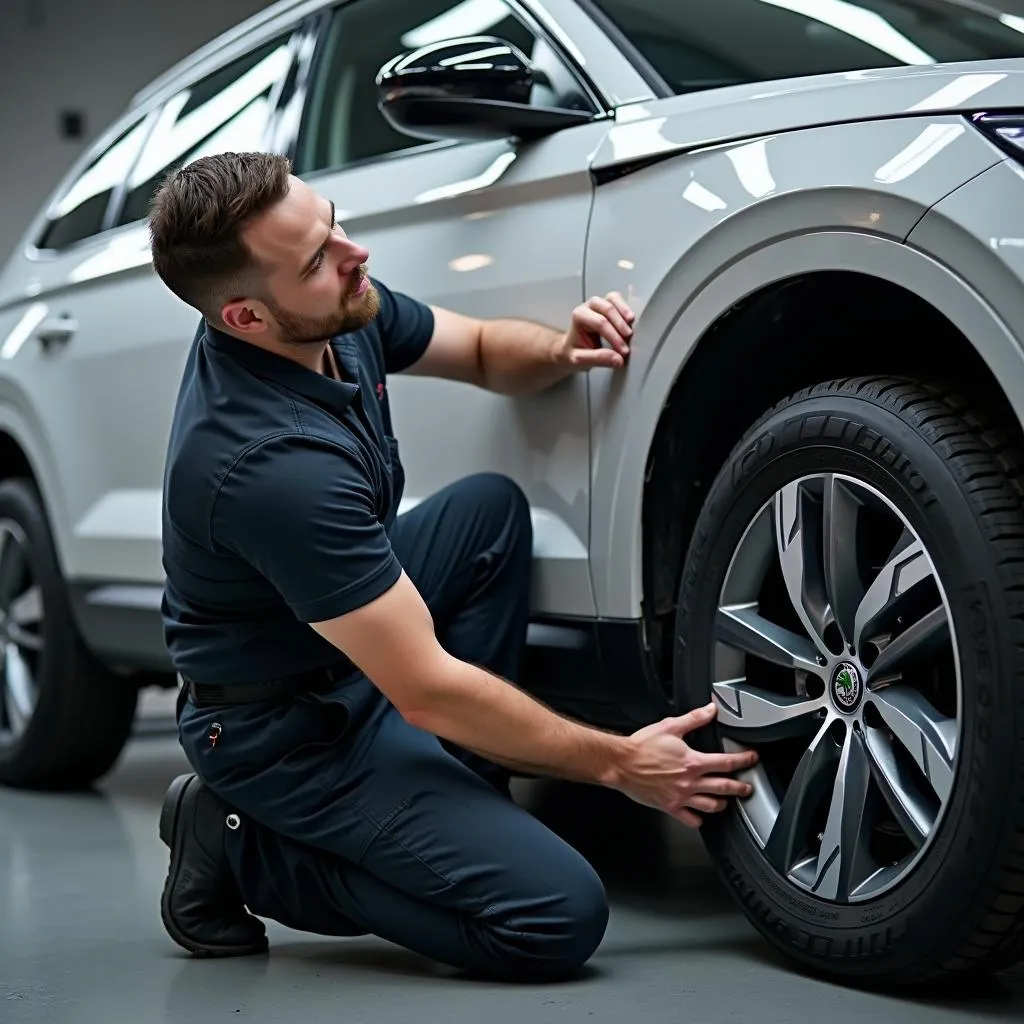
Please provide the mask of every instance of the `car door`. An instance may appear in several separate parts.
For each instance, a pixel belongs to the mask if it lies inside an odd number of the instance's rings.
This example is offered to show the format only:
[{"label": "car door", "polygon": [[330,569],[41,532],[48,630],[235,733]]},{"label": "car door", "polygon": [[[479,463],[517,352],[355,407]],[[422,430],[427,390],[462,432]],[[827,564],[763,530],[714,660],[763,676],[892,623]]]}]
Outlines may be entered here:
[{"label": "car door", "polygon": [[[609,127],[601,120],[564,130],[526,146],[509,141],[426,143],[393,130],[378,111],[375,78],[382,65],[401,52],[455,36],[491,34],[513,43],[546,72],[549,85],[536,88],[536,102],[585,109],[594,102],[554,43],[503,0],[353,0],[332,10],[320,44],[295,157],[296,170],[320,193],[333,201],[346,232],[370,250],[370,273],[423,301],[481,317],[519,317],[563,329],[583,295],[582,272],[592,189],[587,160]],[[577,377],[540,396],[515,400],[450,382],[398,376],[389,382],[393,416],[407,475],[406,506],[469,472],[501,471],[520,483],[532,506],[535,534],[534,611],[589,615],[594,608],[588,565],[589,481],[589,430],[586,380]]]},{"label": "car door", "polygon": [[199,319],[197,313],[175,298],[152,271],[146,220],[150,198],[165,172],[204,153],[262,147],[272,127],[271,114],[295,60],[295,34],[288,28],[225,57],[221,66],[202,72],[104,141],[55,201],[38,238],[37,250],[21,269],[23,291],[32,298],[19,304],[0,371],[22,380],[45,462],[50,468],[50,513],[57,521],[65,573],[74,581],[161,584],[161,491],[163,464],[173,405],[185,359]]}]

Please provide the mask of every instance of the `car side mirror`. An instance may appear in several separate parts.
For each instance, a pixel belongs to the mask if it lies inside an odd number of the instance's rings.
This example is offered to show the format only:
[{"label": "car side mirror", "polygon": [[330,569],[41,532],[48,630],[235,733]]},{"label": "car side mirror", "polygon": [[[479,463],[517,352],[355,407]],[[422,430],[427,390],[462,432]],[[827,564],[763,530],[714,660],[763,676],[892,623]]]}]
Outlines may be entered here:
[{"label": "car side mirror", "polygon": [[494,36],[473,36],[437,42],[393,57],[377,74],[378,106],[385,119],[399,132],[430,140],[495,140],[513,137],[526,141],[593,120],[591,113],[554,107],[530,106],[532,85],[543,77],[515,45]]}]

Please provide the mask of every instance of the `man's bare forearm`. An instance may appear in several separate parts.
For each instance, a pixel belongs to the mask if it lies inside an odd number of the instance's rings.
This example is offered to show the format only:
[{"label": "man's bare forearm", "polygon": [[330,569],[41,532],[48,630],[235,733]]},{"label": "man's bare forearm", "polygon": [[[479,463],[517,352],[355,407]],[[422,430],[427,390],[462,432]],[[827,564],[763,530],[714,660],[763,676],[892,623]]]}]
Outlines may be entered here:
[{"label": "man's bare forearm", "polygon": [[573,368],[555,359],[556,347],[565,334],[545,326],[524,320],[494,319],[483,322],[480,338],[480,356],[483,384],[488,390],[516,397],[537,393],[573,374]]},{"label": "man's bare forearm", "polygon": [[402,712],[412,724],[510,769],[607,786],[615,786],[630,742],[627,738],[593,729],[565,719],[504,680],[470,664],[447,658],[444,671],[425,691],[416,708]]}]

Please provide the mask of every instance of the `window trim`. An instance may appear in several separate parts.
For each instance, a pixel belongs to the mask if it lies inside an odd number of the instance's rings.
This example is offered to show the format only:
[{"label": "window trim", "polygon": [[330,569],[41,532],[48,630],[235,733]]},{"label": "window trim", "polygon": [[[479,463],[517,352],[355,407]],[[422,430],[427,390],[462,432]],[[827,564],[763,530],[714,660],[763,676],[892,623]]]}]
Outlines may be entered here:
[{"label": "window trim", "polygon": [[593,109],[595,117],[611,114],[614,109],[587,70],[578,63],[559,35],[543,22],[531,8],[520,0],[504,0],[526,27],[545,42],[555,53],[569,72],[583,89]]},{"label": "window trim", "polygon": [[[32,241],[25,245],[24,256],[34,262],[47,262],[75,254],[78,250],[100,244],[116,234],[139,227],[145,217],[121,224],[117,223],[127,192],[127,183],[148,142],[159,115],[169,101],[182,90],[190,87],[268,44],[276,37],[283,37],[290,48],[292,64],[299,61],[299,42],[303,35],[317,31],[316,20],[323,15],[318,12],[282,25],[262,26],[268,30],[244,37],[240,44],[226,49],[218,62],[198,62],[190,73],[175,79],[141,105],[128,111],[112,123],[72,167],[54,192],[42,215],[31,228]],[[117,139],[136,125],[144,125],[144,136],[137,154],[112,192],[103,216],[100,230],[65,246],[44,248],[37,245],[51,220],[51,213],[57,203],[91,165],[105,153]],[[272,124],[281,113],[280,99],[287,73],[271,87],[270,110],[260,143],[268,137]]]},{"label": "window trim", "polygon": [[[239,52],[234,52],[230,58],[213,66],[206,65],[201,74],[179,81],[169,96],[164,96],[150,114],[155,122],[159,114],[173,98],[183,90],[194,86],[269,45],[278,37],[289,51],[289,68],[271,87],[268,98],[269,109],[266,121],[262,128],[259,143],[261,149],[269,135],[272,124],[280,109],[279,102],[284,83],[297,59],[296,40],[300,33],[301,25],[293,25],[260,38]],[[106,230],[115,231],[129,230],[145,221],[145,216],[118,224],[129,190],[127,186],[138,160],[142,157],[149,136],[148,132],[146,141],[140,149],[139,154],[126,173],[117,194],[117,204],[108,206]]]},{"label": "window trim", "polygon": [[[612,109],[591,78],[565,48],[561,40],[529,8],[518,0],[503,0],[511,15],[519,20],[523,27],[549,46],[568,73],[581,88],[596,120],[611,115]],[[428,152],[476,144],[471,140],[452,139],[448,140],[428,140],[386,153],[341,164],[312,169],[297,168],[296,173],[306,180],[318,180],[325,175],[342,173],[401,158],[413,157]],[[315,50],[309,64],[308,85],[314,82],[327,52],[326,45],[333,19],[356,3],[372,4],[376,0],[336,0],[332,3],[326,3],[319,13],[321,20],[316,27],[317,39]],[[292,143],[291,155],[294,163],[308,129],[307,113],[310,107],[304,102],[302,118]]]},{"label": "window trim", "polygon": [[577,4],[604,34],[608,37],[651,89],[656,99],[667,99],[675,95],[668,83],[629,38],[595,0],[574,0]]},{"label": "window trim", "polygon": [[104,239],[112,231],[112,211],[115,203],[119,201],[131,169],[136,164],[134,159],[119,182],[113,187],[98,230],[63,247],[42,247],[38,244],[53,220],[52,214],[56,205],[74,186],[84,173],[112,147],[117,139],[138,126],[143,127],[143,136],[139,149],[140,153],[148,143],[160,106],[145,110],[133,110],[113,122],[107,129],[71,168],[51,197],[41,216],[32,227],[32,241],[25,245],[25,257],[35,262],[52,260]]},{"label": "window trim", "polygon": [[[309,87],[313,77],[313,71],[322,31],[329,18],[326,8],[321,8],[301,19],[296,25],[292,40],[296,76],[294,96],[300,97],[301,113],[297,124],[287,135],[280,138],[280,151],[294,166],[298,139],[308,100]],[[270,134],[277,134],[285,110],[280,101],[284,86],[284,78],[275,98],[275,104],[270,117]],[[303,48],[311,41],[308,51],[304,56]]]}]

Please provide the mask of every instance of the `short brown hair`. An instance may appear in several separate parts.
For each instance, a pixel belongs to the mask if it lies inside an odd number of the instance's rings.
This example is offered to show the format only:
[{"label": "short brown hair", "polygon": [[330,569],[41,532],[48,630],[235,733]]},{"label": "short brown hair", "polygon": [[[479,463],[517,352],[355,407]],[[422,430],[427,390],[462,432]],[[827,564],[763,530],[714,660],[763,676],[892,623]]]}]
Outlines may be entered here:
[{"label": "short brown hair", "polygon": [[243,295],[259,297],[262,290],[263,273],[241,238],[241,231],[250,221],[282,200],[288,192],[291,166],[287,158],[275,154],[255,152],[229,152],[200,158],[168,174],[152,200],[149,223],[153,265],[164,284],[176,295],[216,324],[220,324],[220,311],[226,302]]}]

